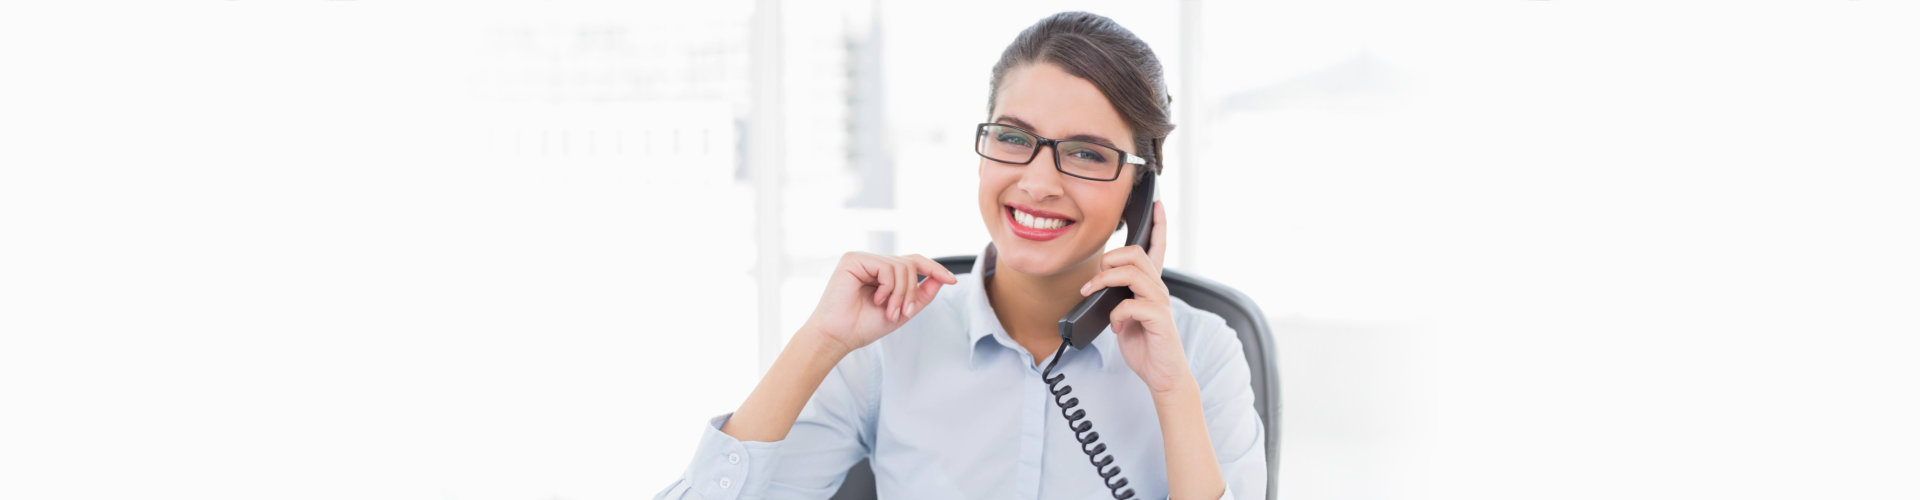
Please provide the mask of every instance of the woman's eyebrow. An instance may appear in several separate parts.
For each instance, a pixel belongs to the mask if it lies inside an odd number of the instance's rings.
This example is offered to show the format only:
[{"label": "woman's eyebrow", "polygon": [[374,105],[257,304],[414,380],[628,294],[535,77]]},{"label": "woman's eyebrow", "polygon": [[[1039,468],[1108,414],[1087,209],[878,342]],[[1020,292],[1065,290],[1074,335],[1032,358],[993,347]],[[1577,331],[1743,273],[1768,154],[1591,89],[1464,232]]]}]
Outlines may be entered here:
[{"label": "woman's eyebrow", "polygon": [[[1066,140],[1090,142],[1096,143],[1116,149],[1120,149],[1112,141],[1102,136],[1087,134],[1076,134],[1060,140]],[[1032,130],[1036,128],[1029,123],[1017,117],[1003,114],[996,117],[993,121],[998,122],[1004,122],[1025,129]]]},{"label": "woman's eyebrow", "polygon": [[1017,127],[1031,130],[1035,128],[1029,123],[1017,117],[1003,114],[997,117],[992,121],[997,122],[1006,122]]},{"label": "woman's eyebrow", "polygon": [[1076,134],[1063,139],[1069,140],[1095,143],[1115,149],[1120,149],[1113,142],[1101,136],[1085,134]]}]

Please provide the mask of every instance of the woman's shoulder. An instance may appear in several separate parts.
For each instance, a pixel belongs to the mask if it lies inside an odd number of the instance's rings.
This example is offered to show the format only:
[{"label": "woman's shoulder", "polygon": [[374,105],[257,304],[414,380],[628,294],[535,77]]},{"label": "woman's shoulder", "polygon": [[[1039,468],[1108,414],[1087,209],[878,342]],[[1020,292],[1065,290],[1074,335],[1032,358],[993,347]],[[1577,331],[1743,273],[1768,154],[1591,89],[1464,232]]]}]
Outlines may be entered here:
[{"label": "woman's shoulder", "polygon": [[1176,327],[1179,332],[1182,344],[1189,357],[1189,361],[1197,366],[1227,363],[1237,360],[1243,364],[1245,358],[1238,332],[1220,315],[1191,305],[1177,297],[1171,297],[1170,302]]},{"label": "woman's shoulder", "polygon": [[1237,334],[1224,318],[1215,313],[1191,305],[1178,297],[1170,297],[1170,303],[1176,326],[1184,338],[1190,335],[1201,337],[1212,337],[1221,336],[1237,339]]}]

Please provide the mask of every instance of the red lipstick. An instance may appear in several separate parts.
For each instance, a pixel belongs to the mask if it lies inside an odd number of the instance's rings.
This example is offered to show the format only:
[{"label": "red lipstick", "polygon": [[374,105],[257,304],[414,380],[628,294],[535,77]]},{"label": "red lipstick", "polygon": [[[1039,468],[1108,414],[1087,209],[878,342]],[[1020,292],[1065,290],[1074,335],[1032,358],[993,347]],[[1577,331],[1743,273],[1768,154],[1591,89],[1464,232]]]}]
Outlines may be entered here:
[{"label": "red lipstick", "polygon": [[[1023,238],[1035,241],[1048,241],[1063,235],[1076,225],[1072,222],[1058,229],[1043,229],[1024,226],[1017,222],[1013,215],[1013,208],[1003,205],[1003,217],[1014,234]],[[1048,211],[1047,215],[1054,215]],[[1040,216],[1031,212],[1027,213]]]}]

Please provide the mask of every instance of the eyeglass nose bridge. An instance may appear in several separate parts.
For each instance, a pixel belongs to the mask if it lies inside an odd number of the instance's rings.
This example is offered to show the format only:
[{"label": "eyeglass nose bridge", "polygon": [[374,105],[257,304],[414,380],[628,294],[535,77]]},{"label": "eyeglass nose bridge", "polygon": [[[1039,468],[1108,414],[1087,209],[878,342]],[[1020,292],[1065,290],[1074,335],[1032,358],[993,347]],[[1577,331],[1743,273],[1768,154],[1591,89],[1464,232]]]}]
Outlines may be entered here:
[{"label": "eyeglass nose bridge", "polygon": [[1060,161],[1058,144],[1063,141],[1035,136],[1036,142],[1034,149],[1033,155],[1024,165],[1031,164],[1041,157],[1041,149],[1045,148],[1049,150],[1051,154],[1050,158],[1052,159],[1055,169],[1060,168]]}]

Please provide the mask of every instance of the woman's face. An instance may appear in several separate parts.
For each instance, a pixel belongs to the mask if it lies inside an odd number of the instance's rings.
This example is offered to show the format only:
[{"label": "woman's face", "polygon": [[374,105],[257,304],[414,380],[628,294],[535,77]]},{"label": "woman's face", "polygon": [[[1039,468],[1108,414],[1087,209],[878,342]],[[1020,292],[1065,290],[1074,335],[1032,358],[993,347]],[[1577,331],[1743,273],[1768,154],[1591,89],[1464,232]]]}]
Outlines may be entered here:
[{"label": "woman's face", "polygon": [[[1124,165],[1118,179],[1107,183],[1071,177],[1056,170],[1053,147],[1044,147],[1029,165],[1014,165],[981,158],[979,204],[983,219],[998,251],[997,266],[1025,274],[1051,276],[1097,257],[1117,226],[1135,175],[1135,165]],[[1094,85],[1050,63],[1037,63],[1011,69],[1004,75],[991,121],[1020,127],[1047,138],[1086,140],[1106,144],[1135,155],[1131,133],[1118,112]],[[1032,227],[1021,223],[1016,211],[1067,222],[1063,228],[1049,230],[1047,221],[1036,221]]]}]

